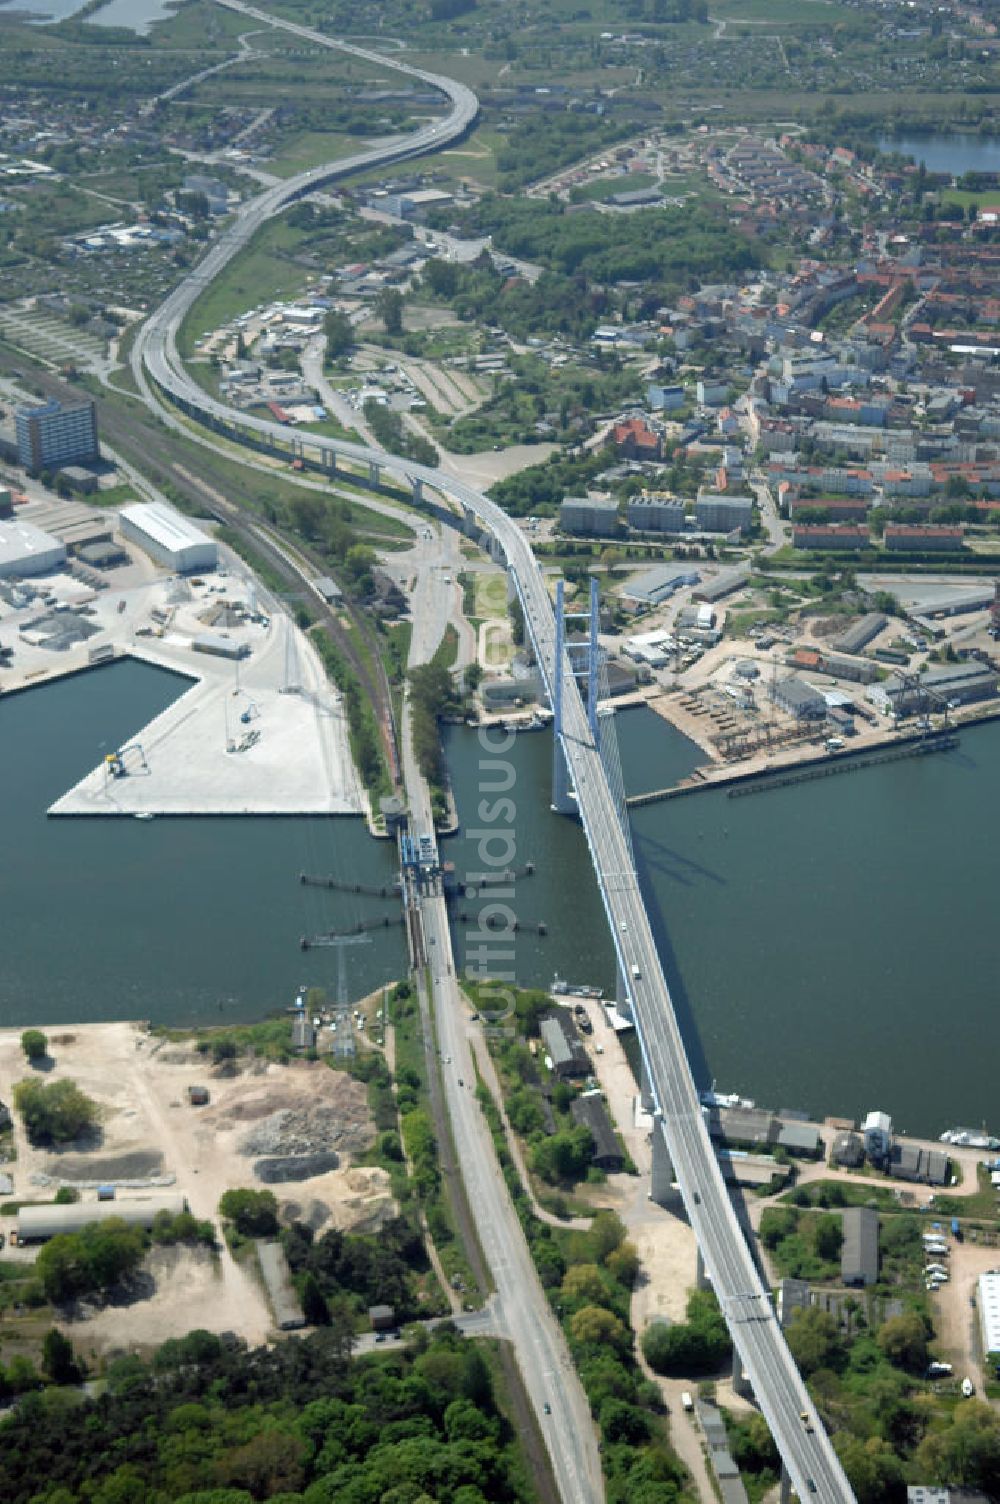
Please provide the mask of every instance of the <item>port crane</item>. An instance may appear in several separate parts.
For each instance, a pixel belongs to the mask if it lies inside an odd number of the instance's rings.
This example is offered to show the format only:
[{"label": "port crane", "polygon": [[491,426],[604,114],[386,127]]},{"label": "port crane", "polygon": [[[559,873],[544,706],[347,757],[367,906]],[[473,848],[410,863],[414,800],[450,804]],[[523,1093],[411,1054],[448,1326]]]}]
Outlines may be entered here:
[{"label": "port crane", "polygon": [[105,758],[105,772],[107,778],[119,779],[128,776],[129,770],[126,760],[129,753],[137,752],[142,772],[149,773],[149,767],[142,744],[137,741],[119,748],[116,752],[107,754]]},{"label": "port crane", "polygon": [[[951,723],[950,718],[951,704],[946,698],[931,688],[917,675],[900,669],[897,674],[905,692],[902,698],[904,706],[912,695],[918,704],[922,696],[923,702],[933,702],[942,715],[942,729],[949,730]],[[923,713],[919,725],[926,734],[931,731],[929,707],[923,708]]]}]

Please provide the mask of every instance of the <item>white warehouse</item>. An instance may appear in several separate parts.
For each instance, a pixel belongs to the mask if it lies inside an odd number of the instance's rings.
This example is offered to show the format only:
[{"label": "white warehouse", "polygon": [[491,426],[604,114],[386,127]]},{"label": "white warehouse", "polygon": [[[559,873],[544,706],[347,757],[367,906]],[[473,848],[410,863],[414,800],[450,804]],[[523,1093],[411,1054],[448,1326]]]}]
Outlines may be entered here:
[{"label": "white warehouse", "polygon": [[17,1215],[17,1242],[43,1241],[58,1235],[75,1233],[88,1224],[113,1218],[120,1218],[130,1225],[150,1229],[158,1212],[165,1211],[176,1218],[186,1209],[183,1194],[162,1194],[144,1199],[80,1202],[65,1204],[22,1205]]},{"label": "white warehouse", "polygon": [[990,1355],[1000,1353],[1000,1274],[991,1272],[980,1275],[978,1285],[978,1301],[983,1357],[988,1359]]},{"label": "white warehouse", "polygon": [[14,521],[0,521],[0,577],[22,577],[50,572],[59,568],[66,562],[67,550],[63,542],[29,523],[14,519]]},{"label": "white warehouse", "polygon": [[215,569],[218,557],[216,543],[190,521],[172,508],[161,503],[137,503],[122,508],[120,514],[120,530],[122,537],[135,543],[157,562],[178,573]]}]

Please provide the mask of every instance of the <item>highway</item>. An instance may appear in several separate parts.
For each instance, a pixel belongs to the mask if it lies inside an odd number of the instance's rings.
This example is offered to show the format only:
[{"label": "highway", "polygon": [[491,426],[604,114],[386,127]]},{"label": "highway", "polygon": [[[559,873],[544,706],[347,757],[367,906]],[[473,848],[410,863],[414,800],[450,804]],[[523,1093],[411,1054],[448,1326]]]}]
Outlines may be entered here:
[{"label": "highway", "polygon": [[[621,969],[631,993],[636,1023],[656,1107],[655,1126],[669,1152],[682,1198],[739,1355],[799,1497],[829,1504],[852,1499],[853,1493],[794,1363],[736,1217],[709,1138],[633,864],[633,857],[575,680],[563,664],[564,749]],[[236,412],[204,393],[185,371],[176,349],[177,330],[197,298],[266,220],[312,190],[364,168],[396,162],[442,146],[461,135],[476,116],[477,100],[468,88],[376,53],[338,42],[234,0],[216,1],[266,24],[278,24],[313,43],[341,49],[415,77],[443,91],[451,101],[451,113],[407,138],[308,172],[268,189],[246,205],[194,270],[144,324],[133,345],[133,371],[146,399],[164,415],[146,376],[185,408],[222,425],[239,424],[287,445],[289,432],[283,426]],[[474,513],[496,539],[520,596],[529,633],[551,698],[555,672],[555,621],[547,589],[529,543],[514,522],[485,496],[445,472],[346,441],[309,438],[310,445],[326,454],[372,465],[440,491]],[[574,1491],[561,1467],[584,1442],[556,1424],[547,1438],[568,1504],[580,1504],[592,1496],[588,1485]],[[532,1351],[534,1338],[528,1333],[529,1348],[518,1345],[522,1363],[548,1363],[551,1383],[558,1376],[549,1359]],[[460,1107],[455,1132],[458,1145],[471,1121]],[[473,1183],[469,1192],[477,1215],[488,1214]]]}]

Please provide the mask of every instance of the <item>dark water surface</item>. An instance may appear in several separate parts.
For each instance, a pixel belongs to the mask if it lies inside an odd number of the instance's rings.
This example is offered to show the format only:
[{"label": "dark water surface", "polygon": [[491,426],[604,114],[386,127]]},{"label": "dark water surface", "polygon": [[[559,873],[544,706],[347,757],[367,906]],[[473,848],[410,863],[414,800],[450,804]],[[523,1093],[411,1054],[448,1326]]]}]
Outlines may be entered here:
[{"label": "dark water surface", "polygon": [[[1000,723],[964,730],[959,752],[899,762],[739,799],[717,791],[636,809],[632,822],[640,872],[697,1077],[767,1104],[851,1115],[880,1105],[909,1131],[937,1132],[955,1123],[1000,1125],[995,1066],[1000,1041],[994,903],[1000,776]],[[394,875],[394,848],[371,839],[358,819],[45,819],[46,806],[184,689],[184,681],[140,664],[124,664],[0,701],[0,1023],[21,1025],[131,1016],[176,1023],[258,1017],[288,1002],[301,982],[337,988],[336,953],[298,950],[298,936],[397,911],[393,902],[301,888],[300,869],[382,885]],[[477,732],[450,727],[445,737],[463,829],[441,849],[463,875],[483,868],[480,830],[511,835],[510,866],[535,862],[535,876],[518,878],[510,903],[520,923],[512,962],[498,953],[493,971],[509,967],[524,984],[547,984],[554,975],[614,989],[613,953],[582,830],[549,810],[551,741],[546,733],[519,736],[509,752],[484,752]],[[617,716],[626,782],[633,791],[671,784],[704,759],[689,742],[645,709]],[[406,965],[402,931],[395,926],[345,953],[350,996],[402,974]],[[492,805],[508,792],[514,808],[490,819]],[[456,923],[456,953],[462,965],[468,929]],[[474,917],[480,899],[459,905]],[[489,859],[509,853],[495,841]]]},{"label": "dark water surface", "polygon": [[882,152],[897,152],[923,163],[929,172],[949,173],[959,176],[967,171],[1000,172],[1000,139],[982,137],[975,133],[953,132],[947,133],[910,134],[880,137],[876,143]]},{"label": "dark water surface", "polygon": [[[109,1018],[147,1018],[167,1024],[255,1018],[291,1002],[298,984],[337,986],[337,963],[334,951],[299,952],[299,935],[350,924],[364,914],[399,913],[395,903],[304,889],[297,880],[300,870],[319,871],[380,885],[392,879],[395,853],[389,843],[373,841],[358,818],[47,819],[49,804],[185,690],[188,681],[138,663],[124,663],[0,700],[0,1023],[53,1023]],[[349,991],[356,997],[406,967],[402,931],[397,926],[346,952]]]}]

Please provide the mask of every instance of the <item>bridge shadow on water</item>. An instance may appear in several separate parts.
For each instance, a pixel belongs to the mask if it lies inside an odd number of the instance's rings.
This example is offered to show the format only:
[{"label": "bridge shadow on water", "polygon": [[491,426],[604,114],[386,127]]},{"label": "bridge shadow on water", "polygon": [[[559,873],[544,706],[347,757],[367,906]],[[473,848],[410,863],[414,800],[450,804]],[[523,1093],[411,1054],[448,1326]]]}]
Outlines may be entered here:
[{"label": "bridge shadow on water", "polygon": [[724,887],[728,880],[717,872],[687,857],[659,840],[640,837],[633,831],[637,872],[657,951],[665,974],[693,1076],[700,1090],[711,1086],[711,1075],[695,1020],[691,1003],[654,885],[653,874],[660,874],[689,888],[705,883]]}]

